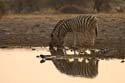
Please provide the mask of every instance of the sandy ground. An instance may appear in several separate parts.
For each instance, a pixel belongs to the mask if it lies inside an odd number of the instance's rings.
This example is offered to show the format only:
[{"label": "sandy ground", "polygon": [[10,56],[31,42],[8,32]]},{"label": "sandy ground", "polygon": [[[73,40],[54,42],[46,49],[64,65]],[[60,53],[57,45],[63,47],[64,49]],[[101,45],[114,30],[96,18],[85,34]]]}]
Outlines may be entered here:
[{"label": "sandy ground", "polygon": [[[7,47],[18,46],[16,47],[25,46],[31,46],[29,47],[36,46],[48,46],[48,44],[50,41],[50,36],[51,32],[56,24],[60,19],[69,18],[74,17],[79,15],[75,14],[76,15],[67,14],[65,15],[63,14],[59,15],[10,15],[3,17],[0,22],[0,47]],[[99,29],[99,34],[96,40],[96,42],[95,46],[99,48],[120,48],[124,49],[125,47],[125,14],[96,14],[95,17],[96,15],[98,19]]]}]

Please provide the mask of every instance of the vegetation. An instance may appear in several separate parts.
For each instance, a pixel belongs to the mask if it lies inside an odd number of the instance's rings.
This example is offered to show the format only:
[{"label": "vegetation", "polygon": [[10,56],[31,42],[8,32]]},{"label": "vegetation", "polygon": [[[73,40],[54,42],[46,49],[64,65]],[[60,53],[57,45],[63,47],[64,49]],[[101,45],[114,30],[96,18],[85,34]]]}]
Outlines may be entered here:
[{"label": "vegetation", "polygon": [[[27,0],[3,0],[1,1],[0,2],[0,11],[3,11],[4,8],[6,8],[6,11],[9,13],[29,13],[38,12],[42,13],[46,11],[44,10],[47,10],[49,14],[49,11],[53,13],[55,12],[56,13],[60,12],[65,13],[94,13],[95,11],[98,12],[108,12],[112,10],[113,7],[115,10],[115,6],[120,6],[125,3],[125,0],[29,0],[31,1]],[[50,10],[51,9],[53,10]]]},{"label": "vegetation", "polygon": [[0,12],[3,12],[5,7],[5,3],[2,1],[0,1]]}]

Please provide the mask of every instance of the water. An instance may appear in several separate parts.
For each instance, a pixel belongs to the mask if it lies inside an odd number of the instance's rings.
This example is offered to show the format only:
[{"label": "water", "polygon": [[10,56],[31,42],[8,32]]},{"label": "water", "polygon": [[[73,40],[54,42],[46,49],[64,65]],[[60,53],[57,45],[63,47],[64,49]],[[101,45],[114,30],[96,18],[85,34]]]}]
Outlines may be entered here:
[{"label": "water", "polygon": [[120,60],[114,60],[104,61],[100,61],[99,66],[99,73],[97,77],[93,79],[82,78],[80,77],[75,77],[69,76],[65,74],[60,73],[55,67],[51,61],[48,61],[42,64],[39,63],[40,60],[37,58],[36,57],[37,55],[42,54],[50,54],[47,48],[36,48],[36,50],[29,49],[25,48],[16,48],[14,49],[0,49],[0,83],[65,83],[63,82],[68,83],[68,82],[71,83],[109,83],[107,82],[114,83],[125,83],[125,78],[124,80],[125,74],[125,63],[120,63]]}]

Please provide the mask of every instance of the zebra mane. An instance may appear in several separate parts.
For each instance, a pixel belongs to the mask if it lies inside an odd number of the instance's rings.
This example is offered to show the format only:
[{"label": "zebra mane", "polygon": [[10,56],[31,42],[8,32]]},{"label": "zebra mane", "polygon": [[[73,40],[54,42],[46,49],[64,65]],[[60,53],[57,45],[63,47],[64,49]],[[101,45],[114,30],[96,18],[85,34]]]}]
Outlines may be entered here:
[{"label": "zebra mane", "polygon": [[58,21],[54,28],[51,34],[51,37],[53,37],[53,33],[55,32],[58,27],[59,26],[64,22],[64,18],[63,20],[59,20],[59,23]]}]

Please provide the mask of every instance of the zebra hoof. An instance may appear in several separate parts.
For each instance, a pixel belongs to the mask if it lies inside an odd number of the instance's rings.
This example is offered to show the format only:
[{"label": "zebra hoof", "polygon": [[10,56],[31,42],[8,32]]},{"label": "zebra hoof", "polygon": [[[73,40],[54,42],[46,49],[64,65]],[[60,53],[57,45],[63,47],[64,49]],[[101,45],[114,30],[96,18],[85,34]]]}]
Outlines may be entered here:
[{"label": "zebra hoof", "polygon": [[40,63],[44,63],[45,61],[46,60],[41,60]]},{"label": "zebra hoof", "polygon": [[36,58],[39,58],[41,56],[36,56]]},{"label": "zebra hoof", "polygon": [[44,55],[40,55],[41,58],[45,58],[45,56]]},{"label": "zebra hoof", "polygon": [[121,63],[124,63],[125,61],[123,60],[122,59]]},{"label": "zebra hoof", "polygon": [[35,51],[37,49],[33,48],[32,47],[32,51]]}]

